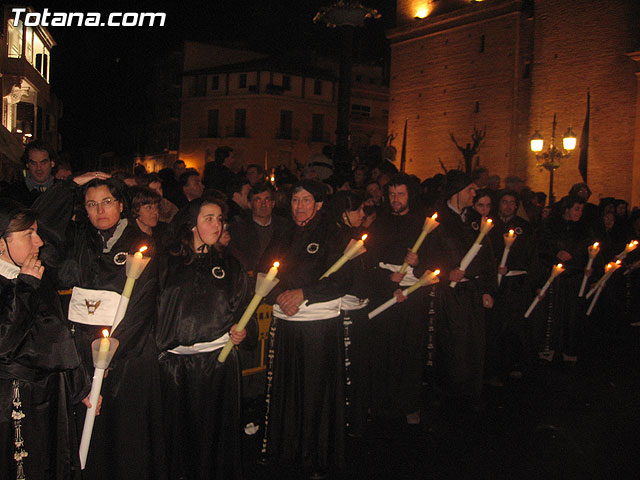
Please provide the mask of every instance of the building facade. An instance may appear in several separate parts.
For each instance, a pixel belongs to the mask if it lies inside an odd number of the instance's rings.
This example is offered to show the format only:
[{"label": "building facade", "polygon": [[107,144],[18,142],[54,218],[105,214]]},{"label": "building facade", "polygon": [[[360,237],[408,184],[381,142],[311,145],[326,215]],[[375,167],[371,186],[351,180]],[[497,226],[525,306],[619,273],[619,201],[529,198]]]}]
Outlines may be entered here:
[{"label": "building facade", "polygon": [[[307,58],[277,57],[239,49],[233,49],[185,41],[185,48],[179,156],[189,165],[201,170],[205,163],[213,159],[216,148],[226,145],[234,149],[234,155],[246,164],[260,164],[270,169],[281,164],[293,169],[305,164],[312,155],[321,153],[323,146],[335,143],[335,132],[337,120],[337,65]],[[382,144],[387,135],[388,107],[388,88],[384,83],[382,67],[360,65],[354,67],[351,109],[351,130],[352,146],[360,149],[372,144]]]},{"label": "building facade", "polygon": [[[0,82],[2,90],[2,125],[24,144],[36,137],[50,144],[56,150],[60,150],[60,138],[58,132],[58,122],[62,114],[62,103],[51,93],[50,84],[51,60],[51,50],[56,43],[46,28],[39,26],[35,27],[25,26],[22,20],[15,25],[11,6],[4,6],[1,11],[2,15],[1,23],[2,47],[0,51]],[[27,12],[33,12],[32,8],[27,8]]]},{"label": "building facade", "polygon": [[[640,35],[637,27],[640,16],[640,4],[633,0],[598,2],[587,0],[397,0],[397,27],[388,33],[391,44],[391,63],[389,132],[401,134],[404,123],[408,119],[407,169],[423,178],[442,171],[439,160],[448,168],[455,168],[463,157],[448,136],[453,133],[461,146],[469,141],[474,128],[486,128],[486,136],[478,152],[478,161],[494,174],[521,176],[536,191],[548,191],[549,173],[537,169],[535,157],[529,150],[529,139],[537,129],[549,142],[554,113],[558,120],[556,143],[560,143],[562,134],[571,126],[580,140],[587,104],[587,91],[591,94],[590,128],[588,155],[588,182],[594,193],[593,202],[604,196],[615,196],[640,204],[640,173],[638,83],[635,60],[640,46]],[[554,190],[557,199],[566,194],[572,184],[582,181],[578,170],[579,148],[556,170]]]}]

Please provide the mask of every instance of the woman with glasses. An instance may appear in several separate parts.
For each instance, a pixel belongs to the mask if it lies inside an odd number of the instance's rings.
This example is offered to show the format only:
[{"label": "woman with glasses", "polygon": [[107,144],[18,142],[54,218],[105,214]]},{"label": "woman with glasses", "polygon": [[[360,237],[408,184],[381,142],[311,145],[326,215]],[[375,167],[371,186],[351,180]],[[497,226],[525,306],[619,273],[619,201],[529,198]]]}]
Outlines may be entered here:
[{"label": "woman with glasses", "polygon": [[[77,348],[88,371],[94,372],[90,343],[101,336],[105,327],[120,342],[102,386],[103,403],[102,414],[95,422],[85,470],[86,478],[97,479],[116,478],[159,479],[164,478],[159,377],[156,348],[150,333],[155,319],[157,287],[157,258],[150,238],[127,219],[128,203],[126,187],[121,181],[101,172],[89,172],[54,186],[42,195],[34,207],[40,212],[44,236],[51,244],[43,250],[48,254],[55,248],[58,284],[61,289],[73,289],[68,314]],[[144,246],[149,246],[151,261],[135,284],[124,316],[114,328],[115,311],[125,284],[127,255],[134,253]],[[80,430],[86,412],[82,408],[76,413]]]},{"label": "woman with glasses", "polygon": [[45,268],[39,257],[39,250],[43,243],[39,235],[35,212],[24,208],[12,200],[0,199],[0,455],[0,476],[4,479],[17,478],[62,480],[79,478],[80,469],[72,406],[83,399],[88,404],[89,378],[81,365],[71,334],[65,322],[58,296],[47,276],[43,276]]}]

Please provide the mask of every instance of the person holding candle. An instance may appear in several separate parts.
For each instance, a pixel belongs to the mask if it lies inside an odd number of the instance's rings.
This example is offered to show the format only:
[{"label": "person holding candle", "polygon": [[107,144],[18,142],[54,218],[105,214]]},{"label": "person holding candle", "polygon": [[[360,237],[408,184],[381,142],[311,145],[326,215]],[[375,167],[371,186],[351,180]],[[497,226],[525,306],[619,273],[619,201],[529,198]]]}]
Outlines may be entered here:
[{"label": "person holding candle", "polygon": [[[469,223],[464,209],[472,206],[476,188],[468,176],[458,171],[450,171],[447,175],[444,199],[438,210],[440,226],[427,239],[427,264],[441,269],[441,281],[436,288],[437,350],[436,364],[444,392],[448,397],[448,405],[475,410],[480,408],[485,352],[485,309],[493,308],[493,296],[497,287],[497,277],[496,264],[489,239],[485,236],[478,253],[464,271],[459,268],[461,261],[479,236],[480,224]],[[456,282],[455,287],[451,289],[450,282]]]},{"label": "person holding candle", "polygon": [[[585,272],[585,267],[588,261],[588,248],[595,240],[587,222],[582,221],[584,201],[581,197],[567,196],[561,200],[555,213],[544,223],[541,234],[540,258],[542,270],[548,273],[555,264],[561,263],[566,270],[553,282],[551,294],[547,293],[547,297],[551,295],[551,309],[537,307],[538,318],[550,319],[551,329],[546,329],[543,322],[539,327],[538,336],[544,338],[544,345],[550,342],[551,350],[558,354],[562,353],[562,357],[566,364],[574,365],[585,340],[584,319],[585,308],[584,301],[578,295],[583,276],[592,272]],[[541,335],[543,331],[550,331],[550,338]],[[537,283],[540,287],[544,280],[540,278]]]},{"label": "person holding candle", "polygon": [[[73,405],[82,401],[87,405],[90,386],[90,378],[81,363],[70,331],[65,321],[57,293],[39,256],[39,251],[43,243],[39,235],[35,211],[26,209],[10,199],[0,199],[0,362],[0,437],[0,470],[5,478],[49,479],[64,480],[80,478],[78,443],[73,415]],[[16,439],[22,439],[24,444],[16,444]]]},{"label": "person holding candle", "polygon": [[[102,386],[103,403],[101,415],[96,419],[86,465],[83,474],[93,480],[120,478],[165,478],[165,456],[162,438],[159,372],[156,346],[150,331],[156,318],[157,266],[153,242],[128,219],[129,206],[126,185],[102,172],[88,172],[55,185],[41,196],[33,207],[40,212],[43,234],[48,242],[43,251],[56,263],[58,288],[65,289],[73,287],[68,314],[77,348],[86,370],[94,372],[91,345],[92,341],[102,337],[102,330],[106,328],[120,342]],[[121,293],[125,285],[127,256],[139,250],[143,245],[150,248],[144,253],[152,259],[134,286],[124,316],[113,331],[112,329]],[[85,415],[84,407],[75,414],[81,431]],[[82,202],[76,206],[75,198]]]},{"label": "person holding candle", "polygon": [[218,364],[218,355],[229,338],[237,345],[246,337],[246,330],[236,331],[235,326],[252,296],[246,271],[235,258],[215,248],[222,233],[226,206],[221,200],[207,198],[194,200],[174,218],[175,242],[170,248],[170,254],[161,267],[160,290],[155,338],[160,355],[160,363],[165,445],[170,455],[168,460],[169,478],[197,480],[241,478],[240,446],[240,372],[237,354],[234,348],[224,364]]},{"label": "person holding candle", "polygon": [[[423,371],[423,352],[427,333],[428,309],[427,296],[430,289],[421,289],[404,301],[385,311],[367,322],[366,326],[371,346],[367,349],[368,359],[368,389],[371,393],[368,406],[373,415],[392,416],[402,416],[409,424],[419,424]],[[380,214],[370,228],[365,257],[369,271],[368,276],[369,297],[371,301],[368,311],[373,310],[406,287],[414,284],[426,269],[423,261],[430,234],[415,253],[411,249],[422,233],[427,215],[418,207],[419,183],[402,172],[393,176],[385,188],[388,208]],[[409,267],[404,275],[399,273],[405,261]]]},{"label": "person holding candle", "polygon": [[[348,399],[347,418],[348,434],[357,436],[361,435],[366,419],[367,398],[369,397],[367,376],[370,372],[367,361],[370,346],[368,324],[365,309],[368,303],[367,274],[362,254],[340,267],[348,270],[352,278],[349,294],[343,296],[341,306],[345,338],[345,372],[347,379],[346,395]],[[363,195],[353,191],[340,191],[333,195],[327,203],[328,222],[333,230],[331,236],[337,244],[337,249],[344,249],[352,241],[361,241],[364,231],[361,227],[365,217]]]},{"label": "person holding candle", "polygon": [[350,292],[352,279],[347,266],[320,280],[321,275],[342,256],[344,246],[335,242],[323,211],[326,189],[321,183],[311,180],[302,180],[293,187],[290,205],[295,228],[289,242],[278,245],[265,253],[265,266],[259,270],[264,271],[277,260],[281,265],[278,275],[280,281],[267,297],[267,302],[274,303],[272,328],[275,332],[271,352],[273,359],[272,371],[268,376],[268,415],[262,456],[280,463],[296,464],[310,470],[312,475],[319,478],[330,468],[343,466],[344,460],[344,336],[340,311],[341,297]]},{"label": "person holding candle", "polygon": [[516,214],[519,206],[519,196],[514,190],[502,190],[496,195],[498,215],[494,219],[495,226],[488,235],[497,261],[506,247],[506,236],[512,235],[513,239],[506,260],[505,267],[498,265],[498,273],[502,276],[496,295],[493,309],[487,313],[487,330],[486,377],[501,383],[507,375],[513,379],[518,379],[533,366],[534,348],[530,322],[525,320],[523,316],[534,294],[532,279],[538,276],[537,246],[534,231],[530,223]]}]

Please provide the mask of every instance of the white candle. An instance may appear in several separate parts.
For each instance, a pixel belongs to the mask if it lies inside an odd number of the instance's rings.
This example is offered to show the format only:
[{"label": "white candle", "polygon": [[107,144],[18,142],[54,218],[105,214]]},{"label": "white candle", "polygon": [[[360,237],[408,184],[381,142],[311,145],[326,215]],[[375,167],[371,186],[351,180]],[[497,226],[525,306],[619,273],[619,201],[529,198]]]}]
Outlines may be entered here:
[{"label": "white candle", "polygon": [[579,292],[579,297],[583,297],[588,277],[586,271],[591,270],[594,259],[599,252],[599,243],[595,242],[593,245],[588,247],[589,260],[585,268],[585,271]]},{"label": "white candle", "polygon": [[[436,220],[438,216],[437,212],[429,218],[428,216],[425,220],[422,231],[411,249],[412,253],[417,253],[417,252],[427,235],[440,225]],[[398,273],[404,274],[408,267],[408,263],[404,261]]]},{"label": "white candle", "polygon": [[97,360],[96,363],[101,364],[106,361],[109,354],[110,346],[109,332],[106,328],[102,331],[103,337],[100,341]]},{"label": "white candle", "polygon": [[536,296],[528,309],[525,313],[524,317],[528,318],[548,289],[555,278],[559,275],[565,270],[562,264],[556,264],[553,268],[550,276],[542,288],[539,295]]},{"label": "white candle", "polygon": [[280,266],[279,262],[275,262],[271,268],[269,270],[266,277],[266,280],[269,281],[273,279],[277,276],[278,272],[278,267]]},{"label": "white candle", "polygon": [[[514,229],[510,229],[509,232],[503,235],[504,239],[505,246],[500,264],[501,268],[506,266],[507,259],[510,251],[510,249],[516,238]],[[498,273],[498,286],[501,283],[502,275]]]}]

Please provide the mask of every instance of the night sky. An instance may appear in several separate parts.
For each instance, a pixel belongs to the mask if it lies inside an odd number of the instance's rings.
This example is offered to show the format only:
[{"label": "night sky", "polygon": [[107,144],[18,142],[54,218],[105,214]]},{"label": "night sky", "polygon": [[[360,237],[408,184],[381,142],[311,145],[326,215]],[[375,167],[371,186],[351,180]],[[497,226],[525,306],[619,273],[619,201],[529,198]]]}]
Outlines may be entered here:
[{"label": "night sky", "polygon": [[[48,27],[57,44],[52,53],[51,85],[53,90],[64,103],[64,114],[60,126],[64,150],[71,154],[74,167],[92,163],[92,157],[101,152],[113,151],[120,155],[131,155],[137,152],[136,128],[145,121],[149,110],[147,88],[152,63],[170,50],[180,50],[183,39],[217,43],[233,43],[267,52],[283,52],[295,46],[314,50],[323,55],[337,55],[338,37],[336,32],[312,21],[318,8],[331,2],[314,0],[216,0],[207,2],[188,1],[172,2],[73,2],[31,2],[37,12],[46,7],[51,12],[100,12],[106,17],[109,13],[123,11],[148,12],[166,12],[165,27]],[[367,27],[356,34],[355,56],[365,59],[381,59],[388,55],[384,30],[393,27],[395,19],[395,0],[377,0],[364,3],[369,7],[376,8],[384,15],[381,20],[367,22]]]}]

